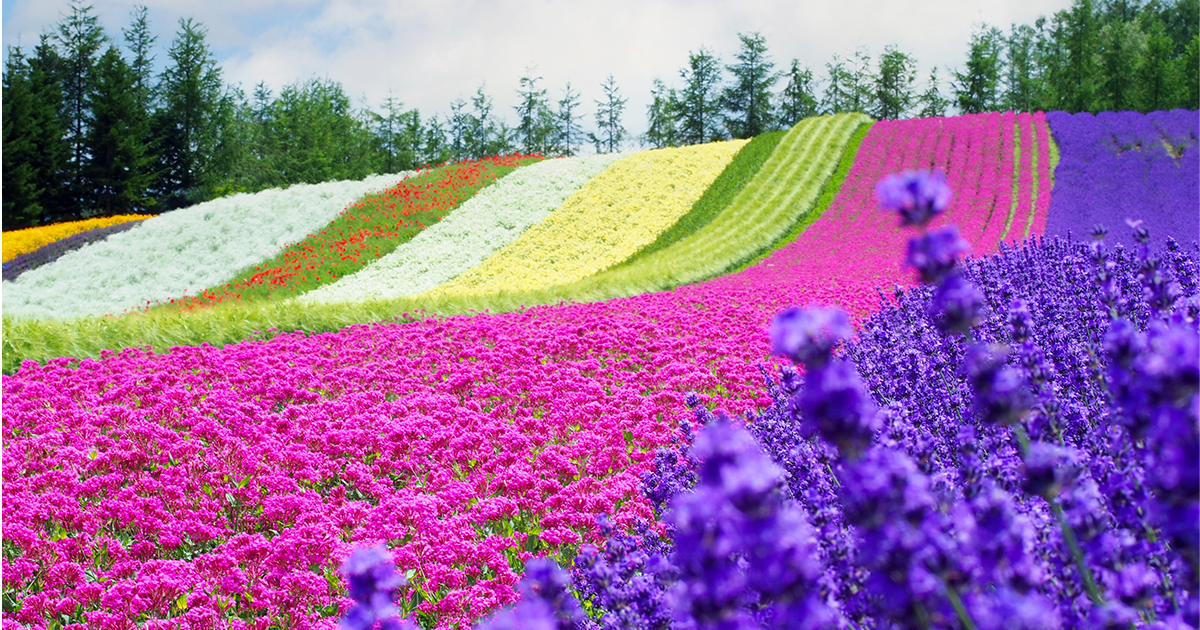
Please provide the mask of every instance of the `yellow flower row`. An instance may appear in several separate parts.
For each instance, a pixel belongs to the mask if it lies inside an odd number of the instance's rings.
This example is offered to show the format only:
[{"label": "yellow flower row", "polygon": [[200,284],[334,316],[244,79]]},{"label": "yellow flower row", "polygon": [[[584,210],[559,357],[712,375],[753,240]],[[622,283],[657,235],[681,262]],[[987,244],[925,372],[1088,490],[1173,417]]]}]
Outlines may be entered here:
[{"label": "yellow flower row", "polygon": [[128,214],[60,223],[8,232],[3,232],[3,262],[7,262],[22,254],[30,252],[50,243],[66,238],[80,232],[127,222],[147,219],[149,215]]},{"label": "yellow flower row", "polygon": [[533,290],[576,281],[616,265],[653,241],[691,208],[744,145],[745,139],[691,146],[643,151],[621,158],[590,180],[543,220],[479,265],[425,294],[430,296],[467,295]]}]

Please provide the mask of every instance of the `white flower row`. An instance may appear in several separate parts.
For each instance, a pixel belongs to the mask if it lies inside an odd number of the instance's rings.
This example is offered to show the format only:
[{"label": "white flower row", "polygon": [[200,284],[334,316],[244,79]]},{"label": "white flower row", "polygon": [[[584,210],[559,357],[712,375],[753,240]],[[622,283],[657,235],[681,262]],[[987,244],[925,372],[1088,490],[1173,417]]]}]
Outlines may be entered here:
[{"label": "white flower row", "polygon": [[329,224],[345,207],[372,191],[385,190],[414,172],[369,177],[363,180],[294,185],[284,189],[272,189],[250,194],[237,194],[149,218],[136,227],[70,253],[52,263],[22,275],[14,281],[3,283],[3,313],[7,316],[42,319],[64,319],[120,313],[156,302],[164,302],[228,282],[244,269],[258,263]]},{"label": "white flower row", "polygon": [[374,298],[391,299],[414,295],[430,290],[481,263],[496,251],[511,243],[530,227],[545,218],[585,183],[621,156],[617,154],[600,154],[591,156],[545,160],[516,170],[483,189],[437,223],[423,230],[409,242],[354,274],[313,290],[297,299],[312,302],[356,302]]}]

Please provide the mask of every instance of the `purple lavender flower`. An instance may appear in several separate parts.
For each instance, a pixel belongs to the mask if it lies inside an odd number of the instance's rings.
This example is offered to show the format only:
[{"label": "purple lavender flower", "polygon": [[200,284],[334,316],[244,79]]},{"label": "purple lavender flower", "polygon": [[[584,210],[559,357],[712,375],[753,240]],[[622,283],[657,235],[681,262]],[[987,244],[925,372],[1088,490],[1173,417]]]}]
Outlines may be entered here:
[{"label": "purple lavender flower", "polygon": [[1007,364],[1008,349],[1004,346],[995,344],[974,344],[967,349],[964,365],[964,371],[974,391],[974,411],[981,421],[991,424],[1015,424],[1030,410],[1031,396],[1024,378],[1013,368]]},{"label": "purple lavender flower", "polygon": [[844,457],[854,458],[869,445],[881,424],[877,409],[855,367],[846,361],[835,361],[809,373],[804,387],[796,398],[796,406],[800,413],[802,422],[815,430],[826,441],[837,446]]},{"label": "purple lavender flower", "polygon": [[1023,466],[1025,473],[1024,489],[1031,494],[1042,497],[1051,502],[1075,476],[1077,472],[1079,456],[1074,450],[1039,441],[1031,443],[1023,458]]},{"label": "purple lavender flower", "polygon": [[968,250],[968,244],[960,237],[957,229],[953,226],[948,226],[909,240],[906,263],[917,270],[923,283],[930,284],[938,283],[953,271],[958,256]]},{"label": "purple lavender flower", "polygon": [[384,545],[355,548],[342,564],[341,571],[347,582],[348,595],[357,603],[340,619],[340,626],[346,630],[368,630],[373,627],[376,621],[382,621],[384,629],[398,629],[404,626],[396,616],[400,611],[394,604],[395,591],[406,584],[405,578],[396,572],[392,556]]},{"label": "purple lavender flower", "polygon": [[523,601],[532,600],[545,602],[556,620],[558,630],[572,630],[585,619],[585,615],[578,601],[572,593],[570,578],[557,563],[549,559],[542,558],[527,561],[524,577],[519,585]]},{"label": "purple lavender flower", "polygon": [[915,225],[923,226],[947,208],[953,196],[943,173],[924,171],[906,171],[899,174],[889,176],[879,181],[875,189],[881,205],[884,209],[897,212],[901,218],[901,224],[907,226]]},{"label": "purple lavender flower", "polygon": [[975,286],[957,274],[951,274],[942,279],[935,289],[928,313],[937,328],[945,333],[966,333],[980,321],[984,305],[984,296]]},{"label": "purple lavender flower", "polygon": [[772,321],[769,332],[773,355],[784,356],[811,369],[822,366],[829,361],[836,346],[853,334],[847,314],[839,308],[812,308],[804,309],[793,307],[778,314]]}]

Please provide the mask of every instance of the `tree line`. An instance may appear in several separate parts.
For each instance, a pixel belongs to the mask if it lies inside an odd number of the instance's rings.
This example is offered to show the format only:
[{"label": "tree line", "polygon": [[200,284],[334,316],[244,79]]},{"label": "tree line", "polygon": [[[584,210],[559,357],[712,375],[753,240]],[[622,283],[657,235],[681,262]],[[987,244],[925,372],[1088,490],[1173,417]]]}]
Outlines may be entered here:
[{"label": "tree line", "polygon": [[154,41],[143,6],[135,7],[118,43],[101,28],[90,4],[74,0],[69,13],[29,51],[10,46],[3,77],[3,230],[96,216],[166,211],[236,192],[410,170],[424,165],[519,152],[571,156],[584,151],[613,152],[628,146],[666,147],[753,136],[787,127],[813,115],[857,111],[883,119],[992,111],[1197,109],[1198,5],[1194,0],[1074,0],[1071,7],[1028,25],[1011,25],[1007,32],[985,24],[973,32],[962,68],[947,70],[944,83],[937,68],[918,82],[916,58],[892,44],[874,58],[866,47],[835,56],[816,72],[795,59],[777,70],[761,33],[739,33],[739,49],[728,65],[707,47],[690,52],[674,86],[655,78],[646,113],[646,132],[635,138],[624,127],[627,100],[610,74],[592,104],[593,131],[584,130],[584,102],[571,84],[553,97],[532,67],[519,80],[513,126],[496,108],[482,84],[470,98],[451,101],[448,113],[425,116],[390,94],[378,110],[355,106],[338,81],[316,77],[282,87],[277,94],[260,82],[248,96],[240,85],[226,85],[200,23],[181,18],[162,71],[154,75]]}]

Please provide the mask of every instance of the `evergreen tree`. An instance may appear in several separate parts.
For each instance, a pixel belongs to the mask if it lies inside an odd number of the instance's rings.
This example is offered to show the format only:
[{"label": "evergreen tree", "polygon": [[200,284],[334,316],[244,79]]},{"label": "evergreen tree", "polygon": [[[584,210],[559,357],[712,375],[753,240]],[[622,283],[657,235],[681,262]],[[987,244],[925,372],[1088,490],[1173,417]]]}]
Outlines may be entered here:
[{"label": "evergreen tree", "polygon": [[455,154],[453,144],[443,123],[436,114],[429,118],[425,130],[422,145],[423,150],[421,160],[422,164],[431,166],[445,164],[455,159]]},{"label": "evergreen tree", "polygon": [[81,218],[88,213],[87,205],[91,184],[85,179],[89,160],[87,141],[92,114],[89,100],[93,89],[95,64],[101,48],[106,41],[106,37],[98,21],[98,17],[92,14],[92,6],[83,4],[82,0],[72,0],[71,10],[58,25],[55,37],[61,52],[61,75],[63,98],[63,115],[66,121],[66,137],[70,147],[66,162],[68,217]]},{"label": "evergreen tree", "polygon": [[930,76],[927,82],[925,91],[917,98],[917,102],[920,107],[918,116],[922,118],[937,117],[945,116],[949,101],[941,95],[937,73],[937,66],[931,70]]},{"label": "evergreen tree", "polygon": [[158,178],[152,191],[158,199],[160,209],[172,209],[198,202],[206,198],[203,186],[211,182],[212,174],[207,171],[216,151],[219,132],[217,127],[222,88],[220,71],[205,40],[206,28],[188,17],[179,21],[179,28],[168,54],[170,63],[161,76],[158,89],[162,106],[156,113],[153,123],[157,140]]},{"label": "evergreen tree", "polygon": [[411,168],[412,157],[403,155],[411,147],[403,147],[403,139],[405,122],[402,104],[390,91],[383,104],[383,114],[371,113],[373,133],[375,138],[376,150],[379,156],[378,162],[383,172],[394,173]]},{"label": "evergreen tree", "polygon": [[583,141],[584,133],[579,123],[582,116],[578,111],[580,106],[579,95],[568,82],[565,88],[563,98],[556,103],[558,107],[554,117],[555,125],[555,143],[560,154],[564,156],[575,156]]},{"label": "evergreen tree", "polygon": [[1096,92],[1099,73],[1096,65],[1099,27],[1093,0],[1074,0],[1071,8],[1063,13],[1063,46],[1065,53],[1065,63],[1062,69],[1061,82],[1057,85],[1061,91],[1060,104],[1062,108],[1072,112],[1097,111]]},{"label": "evergreen tree", "polygon": [[958,108],[964,114],[978,113],[997,110],[999,106],[998,84],[1001,73],[1001,64],[1000,51],[1002,34],[997,28],[984,25],[972,35],[967,62],[967,69],[965,73],[954,72],[955,80],[953,87]]},{"label": "evergreen tree", "polygon": [[618,151],[625,139],[626,131],[622,124],[621,120],[627,99],[621,97],[614,77],[610,74],[602,84],[603,100],[595,101],[597,108],[595,116],[597,133],[590,135],[597,152],[610,153]]},{"label": "evergreen tree", "polygon": [[679,127],[682,144],[697,144],[723,139],[720,116],[722,107],[720,95],[721,71],[719,58],[703,47],[697,52],[689,53],[689,64],[680,73],[685,82],[685,86],[679,94]]},{"label": "evergreen tree", "polygon": [[147,17],[147,8],[143,5],[137,5],[132,12],[131,24],[128,29],[123,29],[124,37],[128,48],[133,57],[129,63],[130,69],[134,79],[134,89],[139,106],[147,116],[151,113],[153,92],[152,81],[152,67],[154,58],[151,52],[152,47],[157,38],[150,33]]},{"label": "evergreen tree", "polygon": [[[36,169],[36,139],[40,131],[38,127],[38,105],[29,67],[20,48],[10,48],[4,71],[2,104],[3,144],[2,156],[3,160],[3,227],[4,231],[35,226],[42,222],[44,183]],[[50,118],[57,118],[57,111],[50,111]]]},{"label": "evergreen tree", "polygon": [[1146,39],[1134,21],[1113,20],[1101,27],[1098,38],[1098,55],[1100,76],[1096,83],[1097,90],[1095,107],[1099,110],[1121,111],[1133,108],[1135,103],[1135,73],[1142,58]]},{"label": "evergreen tree", "polygon": [[451,161],[460,161],[468,158],[467,140],[470,114],[465,110],[466,102],[460,97],[451,103],[447,124],[447,148]]},{"label": "evergreen tree", "polygon": [[92,119],[87,136],[88,160],[85,176],[92,187],[89,197],[89,206],[98,217],[141,212],[154,207],[154,200],[146,194],[152,182],[152,157],[147,154],[148,120],[139,100],[136,74],[115,47],[109,47],[99,60],[95,69],[94,91],[90,100]]},{"label": "evergreen tree", "polygon": [[1006,59],[1003,83],[1004,87],[1002,102],[1005,109],[1018,112],[1032,112],[1038,109],[1037,105],[1042,99],[1035,54],[1035,40],[1036,34],[1033,28],[1027,25],[1012,24],[1009,34],[1004,43],[1006,54]]},{"label": "evergreen tree", "polygon": [[861,47],[855,50],[853,66],[849,71],[850,82],[847,87],[850,97],[850,111],[856,112],[867,113],[874,111],[877,107],[875,100],[875,89],[877,82],[876,77],[871,72],[871,61],[870,56],[866,48]]},{"label": "evergreen tree", "polygon": [[824,114],[835,114],[853,111],[853,103],[854,97],[852,92],[854,80],[850,71],[846,69],[846,64],[835,54],[832,61],[826,63],[826,69],[828,76],[825,89],[821,103],[821,108]]},{"label": "evergreen tree", "polygon": [[674,89],[667,87],[662,80],[655,78],[651,92],[651,103],[647,106],[648,128],[643,139],[644,144],[654,148],[661,148],[680,145],[681,140],[677,125],[679,104],[677,95]]},{"label": "evergreen tree", "polygon": [[876,104],[875,117],[881,119],[895,119],[903,117],[912,105],[915,97],[913,84],[916,78],[915,60],[909,55],[900,51],[895,45],[888,45],[879,60],[879,72],[875,79],[874,100]]},{"label": "evergreen tree", "polygon": [[273,169],[281,174],[283,184],[314,183],[345,179],[357,179],[370,173],[375,165],[369,158],[370,134],[365,121],[358,118],[341,84],[329,79],[312,78],[307,81],[286,86],[272,105],[272,131],[279,151]]},{"label": "evergreen tree", "polygon": [[1180,108],[1191,109],[1200,108],[1200,69],[1200,35],[1195,35],[1184,51],[1173,63],[1177,69],[1173,74],[1183,79],[1179,82],[1175,106]]},{"label": "evergreen tree", "polygon": [[779,74],[773,71],[774,66],[767,53],[765,38],[760,33],[738,34],[742,47],[735,56],[738,63],[725,68],[734,76],[734,82],[723,91],[723,103],[726,114],[724,119],[729,135],[735,138],[750,138],[761,134],[773,127],[775,118],[771,103],[771,87],[779,80]]},{"label": "evergreen tree", "polygon": [[1134,70],[1132,97],[1136,103],[1135,108],[1144,112],[1170,108],[1177,104],[1178,99],[1172,98],[1176,86],[1186,82],[1175,72],[1176,68],[1172,63],[1173,42],[1168,34],[1162,21],[1156,14],[1149,22],[1146,35],[1144,53],[1140,58]]},{"label": "evergreen tree", "polygon": [[474,159],[498,155],[511,151],[512,142],[507,126],[499,123],[495,120],[492,113],[493,101],[484,91],[485,86],[481,84],[472,100],[472,113],[464,117],[465,125],[464,146],[467,158]]},{"label": "evergreen tree", "polygon": [[521,100],[515,108],[518,118],[518,124],[515,130],[516,140],[522,152],[528,154],[549,154],[554,152],[555,120],[547,99],[547,90],[539,88],[537,84],[542,78],[533,76],[533,69],[529,68],[520,80],[520,87],[517,92]]},{"label": "evergreen tree", "polygon": [[813,91],[813,76],[811,70],[801,66],[798,59],[793,59],[789,69],[786,73],[787,83],[780,96],[779,119],[779,126],[783,128],[790,128],[805,118],[816,116],[819,112],[818,104]]}]

